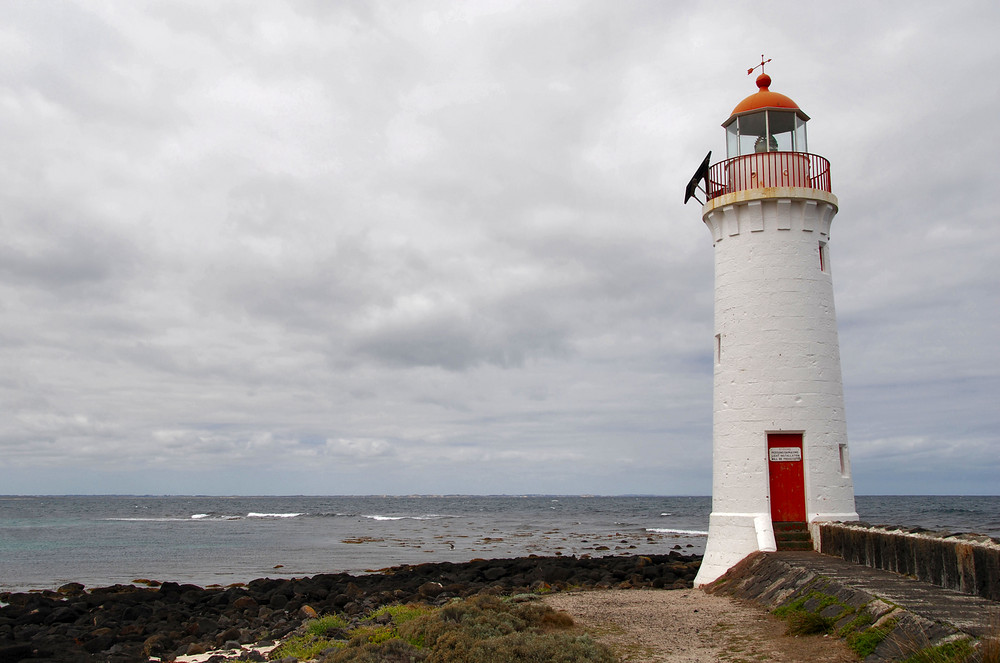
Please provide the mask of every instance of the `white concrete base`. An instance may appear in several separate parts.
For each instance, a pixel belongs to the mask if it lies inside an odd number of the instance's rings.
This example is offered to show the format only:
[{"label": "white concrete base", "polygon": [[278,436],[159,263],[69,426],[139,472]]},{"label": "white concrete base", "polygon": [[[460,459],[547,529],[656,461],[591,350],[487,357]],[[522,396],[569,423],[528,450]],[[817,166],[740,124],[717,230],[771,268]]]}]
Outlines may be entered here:
[{"label": "white concrete base", "polygon": [[698,573],[694,581],[694,586],[698,587],[711,583],[746,556],[758,551],[773,551],[777,550],[770,515],[766,513],[714,513],[710,515],[709,535],[705,554]]}]

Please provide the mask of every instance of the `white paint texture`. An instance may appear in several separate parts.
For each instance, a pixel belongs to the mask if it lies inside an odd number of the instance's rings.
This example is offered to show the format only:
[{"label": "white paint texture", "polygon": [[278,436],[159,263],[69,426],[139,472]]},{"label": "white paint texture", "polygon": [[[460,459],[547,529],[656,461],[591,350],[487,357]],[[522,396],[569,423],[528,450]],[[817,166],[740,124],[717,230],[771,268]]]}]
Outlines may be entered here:
[{"label": "white paint texture", "polygon": [[741,559],[756,550],[775,550],[770,513],[766,433],[779,432],[802,433],[806,512],[809,521],[856,520],[853,483],[848,471],[841,473],[841,445],[848,444],[829,250],[821,269],[820,244],[829,242],[831,222],[837,211],[837,197],[812,188],[774,187],[740,191],[711,200],[703,209],[703,219],[713,235],[715,258],[715,327],[717,352],[714,375],[713,462],[713,505],[706,554],[695,585],[708,584]]}]

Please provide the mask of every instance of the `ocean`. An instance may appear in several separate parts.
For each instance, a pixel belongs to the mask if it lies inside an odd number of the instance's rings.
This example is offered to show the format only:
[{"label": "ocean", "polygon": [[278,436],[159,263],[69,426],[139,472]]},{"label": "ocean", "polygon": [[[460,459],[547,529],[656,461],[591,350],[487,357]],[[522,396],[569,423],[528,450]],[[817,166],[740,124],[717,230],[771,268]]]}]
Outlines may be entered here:
[{"label": "ocean", "polygon": [[[256,497],[105,496],[0,496],[0,591],[54,588],[73,580],[91,587],[151,579],[206,585],[243,582],[262,577],[293,577],[335,572],[361,573],[400,564],[538,555],[664,554],[674,549],[685,554],[703,554],[711,505],[711,497],[471,496]],[[858,513],[865,522],[1000,536],[1000,496],[858,496]]]}]

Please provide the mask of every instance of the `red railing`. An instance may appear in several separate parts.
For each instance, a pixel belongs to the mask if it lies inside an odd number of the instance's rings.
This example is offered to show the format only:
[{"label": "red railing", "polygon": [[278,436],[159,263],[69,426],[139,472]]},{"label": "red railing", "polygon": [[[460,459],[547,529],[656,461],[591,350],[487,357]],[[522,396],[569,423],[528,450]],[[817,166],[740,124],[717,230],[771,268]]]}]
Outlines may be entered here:
[{"label": "red railing", "polygon": [[801,152],[768,152],[750,154],[731,158],[711,166],[707,175],[707,195],[709,200],[722,195],[742,190],[771,187],[801,187],[817,189],[830,192],[830,169],[828,160],[818,155]]}]

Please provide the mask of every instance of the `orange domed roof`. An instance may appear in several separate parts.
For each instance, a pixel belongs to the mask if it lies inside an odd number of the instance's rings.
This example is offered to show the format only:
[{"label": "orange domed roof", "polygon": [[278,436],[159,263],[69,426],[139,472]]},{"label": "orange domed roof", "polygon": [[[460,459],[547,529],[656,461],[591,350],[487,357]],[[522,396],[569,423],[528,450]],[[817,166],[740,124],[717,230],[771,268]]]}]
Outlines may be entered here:
[{"label": "orange domed roof", "polygon": [[793,100],[782,94],[773,92],[768,89],[772,79],[766,74],[761,74],[756,80],[759,91],[747,97],[734,108],[731,117],[751,111],[767,108],[783,108],[795,110],[805,119],[809,119]]}]

